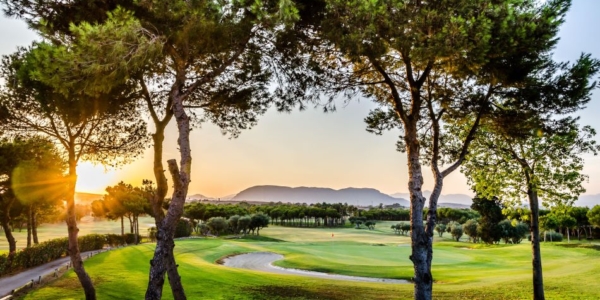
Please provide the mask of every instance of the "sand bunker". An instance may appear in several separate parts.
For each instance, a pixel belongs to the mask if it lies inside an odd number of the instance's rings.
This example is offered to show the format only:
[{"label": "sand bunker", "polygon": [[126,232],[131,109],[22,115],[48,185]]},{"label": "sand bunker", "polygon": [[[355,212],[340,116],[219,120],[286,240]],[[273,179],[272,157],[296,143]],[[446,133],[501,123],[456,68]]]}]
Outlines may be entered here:
[{"label": "sand bunker", "polygon": [[408,281],[404,280],[351,276],[332,274],[294,269],[288,269],[272,265],[273,262],[284,258],[282,255],[268,252],[255,252],[228,257],[222,260],[222,264],[229,267],[248,269],[274,273],[299,275],[329,279],[365,282],[394,283],[408,283]]}]

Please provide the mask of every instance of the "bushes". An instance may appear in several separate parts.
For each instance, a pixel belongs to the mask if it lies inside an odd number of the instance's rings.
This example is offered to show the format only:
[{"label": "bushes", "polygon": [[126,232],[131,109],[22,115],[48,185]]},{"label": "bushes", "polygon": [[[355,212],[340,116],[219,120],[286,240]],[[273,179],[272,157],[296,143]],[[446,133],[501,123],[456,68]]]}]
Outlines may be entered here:
[{"label": "bushes", "polygon": [[190,222],[186,220],[182,219],[180,219],[177,224],[175,231],[174,237],[176,238],[183,237],[188,237],[190,236],[192,232],[192,228]]},{"label": "bushes", "polygon": [[87,235],[79,237],[78,236],[78,241],[80,252],[92,251],[95,250],[102,249],[106,243],[106,235],[94,234],[89,234],[91,235]]},{"label": "bushes", "polygon": [[115,247],[126,244],[125,239],[125,237],[119,234],[106,234],[106,245],[110,246],[111,247]]},{"label": "bushes", "polygon": [[547,242],[561,242],[563,239],[563,235],[560,233],[553,231],[548,231],[544,233],[546,234],[542,234],[540,238],[544,241]]},{"label": "bushes", "polygon": [[[135,234],[131,233],[126,233],[124,237],[124,244],[136,244]],[[138,235],[138,239],[137,240],[138,242],[141,241],[141,237],[142,236]]]},{"label": "bushes", "polygon": [[[0,255],[0,276],[26,269],[38,266],[57,259],[67,255],[68,243],[68,238],[59,238],[46,241],[28,248],[23,249],[9,255],[7,254]],[[134,235],[122,237],[121,235],[109,234],[105,235],[101,234],[92,234],[84,236],[78,237],[79,248],[81,252],[103,249],[104,245],[115,246],[122,245],[126,243],[133,243]]]},{"label": "bushes", "polygon": [[456,223],[451,226],[450,232],[453,238],[457,241],[459,241],[463,234],[463,230],[462,225],[458,224],[460,223]]}]

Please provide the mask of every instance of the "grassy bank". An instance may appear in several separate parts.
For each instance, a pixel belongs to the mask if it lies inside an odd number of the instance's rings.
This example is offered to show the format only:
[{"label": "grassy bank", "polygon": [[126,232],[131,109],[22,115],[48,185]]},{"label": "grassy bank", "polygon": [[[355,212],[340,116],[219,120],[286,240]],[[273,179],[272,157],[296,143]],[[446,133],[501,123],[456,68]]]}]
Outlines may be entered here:
[{"label": "grassy bank", "polygon": [[[408,258],[410,252],[409,237],[394,236],[388,228],[381,226],[376,230],[357,230],[349,228],[323,229],[307,229],[272,227],[261,230],[262,236],[245,239],[198,239],[178,241],[175,251],[188,299],[412,299],[412,285],[365,283],[318,279],[293,275],[280,275],[225,267],[214,263],[219,258],[231,254],[258,251],[270,251],[285,254],[285,260],[276,263],[281,266],[351,275],[405,279],[412,275],[412,265]],[[437,240],[434,249],[434,299],[531,299],[531,255],[529,244],[484,247],[467,243]],[[589,245],[543,244],[543,261],[547,299],[600,299],[600,284],[594,277],[600,270],[600,264],[597,260],[599,250]],[[95,282],[99,299],[142,299],[145,291],[153,245],[145,244],[101,254],[86,261],[86,268]],[[52,284],[27,295],[25,299],[82,299],[82,293],[75,274],[71,272]],[[164,291],[164,299],[172,299],[168,285]]]}]

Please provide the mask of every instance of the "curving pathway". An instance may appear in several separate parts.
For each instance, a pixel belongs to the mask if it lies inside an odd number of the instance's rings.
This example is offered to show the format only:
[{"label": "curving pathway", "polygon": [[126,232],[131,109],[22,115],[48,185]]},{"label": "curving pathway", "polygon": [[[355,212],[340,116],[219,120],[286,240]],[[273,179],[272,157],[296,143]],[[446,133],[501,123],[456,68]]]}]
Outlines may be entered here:
[{"label": "curving pathway", "polygon": [[366,282],[391,283],[398,284],[410,283],[406,280],[402,280],[379,278],[352,276],[333,274],[318,272],[284,268],[272,265],[272,262],[283,259],[283,255],[269,252],[255,252],[228,257],[222,260],[222,265],[230,267],[247,269],[282,274],[288,274],[339,280]]}]

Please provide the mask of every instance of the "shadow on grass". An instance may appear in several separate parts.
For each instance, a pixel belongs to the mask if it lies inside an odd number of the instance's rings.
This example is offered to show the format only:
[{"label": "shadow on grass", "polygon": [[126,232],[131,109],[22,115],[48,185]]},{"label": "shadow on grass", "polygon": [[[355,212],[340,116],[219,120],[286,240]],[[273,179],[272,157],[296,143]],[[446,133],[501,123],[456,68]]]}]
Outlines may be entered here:
[{"label": "shadow on grass", "polygon": [[241,241],[254,241],[273,242],[286,242],[285,240],[279,239],[263,236],[248,235],[240,238]]},{"label": "shadow on grass", "polygon": [[566,248],[577,248],[590,249],[598,251],[600,251],[600,245],[594,244],[575,243],[570,244],[568,243],[566,244],[556,244],[556,246],[558,246]]}]

